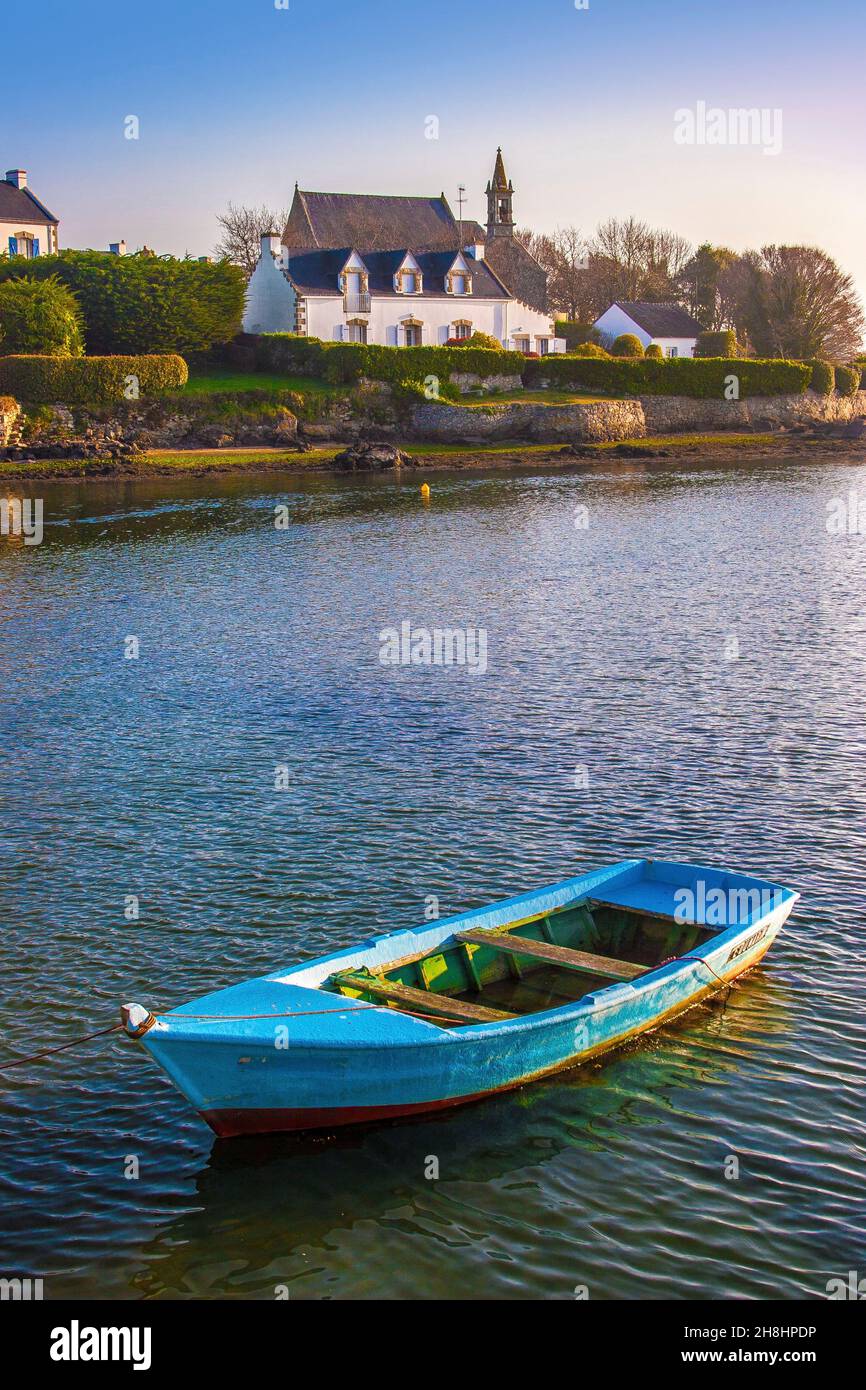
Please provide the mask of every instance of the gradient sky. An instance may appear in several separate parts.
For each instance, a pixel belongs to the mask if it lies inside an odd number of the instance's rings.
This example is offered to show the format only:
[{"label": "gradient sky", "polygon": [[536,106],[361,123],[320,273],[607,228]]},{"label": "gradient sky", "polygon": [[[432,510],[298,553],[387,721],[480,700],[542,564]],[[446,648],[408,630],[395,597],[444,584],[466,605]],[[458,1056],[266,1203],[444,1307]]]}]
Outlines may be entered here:
[{"label": "gradient sky", "polygon": [[[743,249],[772,241],[820,244],[853,274],[866,301],[866,6],[858,0],[592,0],[583,12],[570,0],[404,0],[290,0],[283,10],[272,0],[41,0],[5,14],[0,165],[27,168],[33,190],[60,219],[61,246],[104,246],[120,238],[164,252],[205,254],[219,236],[214,216],[229,201],[288,206],[294,183],[318,190],[447,194],[455,210],[458,183],[467,185],[467,215],[485,220],[484,188],[500,143],[516,190],[516,220],[540,231],[571,223],[590,233],[602,218],[632,214],[687,236]],[[684,147],[673,142],[674,112],[703,100],[708,106],[782,108],[784,143],[778,158],[752,146]],[[139,117],[140,140],[124,139],[124,117]],[[425,119],[439,118],[439,140],[425,139]]]}]

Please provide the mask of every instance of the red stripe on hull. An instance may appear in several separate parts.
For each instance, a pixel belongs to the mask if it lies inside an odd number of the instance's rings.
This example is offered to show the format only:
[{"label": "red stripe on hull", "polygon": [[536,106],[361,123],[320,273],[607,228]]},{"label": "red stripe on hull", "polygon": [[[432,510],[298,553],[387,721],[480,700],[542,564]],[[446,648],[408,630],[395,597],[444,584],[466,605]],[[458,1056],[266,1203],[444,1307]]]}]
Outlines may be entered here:
[{"label": "red stripe on hull", "polygon": [[327,1129],[352,1124],[361,1124],[422,1114],[478,1100],[495,1092],[491,1091],[440,1100],[402,1105],[355,1107],[292,1109],[225,1109],[200,1112],[201,1116],[219,1137],[224,1138],[246,1135],[309,1131]]}]

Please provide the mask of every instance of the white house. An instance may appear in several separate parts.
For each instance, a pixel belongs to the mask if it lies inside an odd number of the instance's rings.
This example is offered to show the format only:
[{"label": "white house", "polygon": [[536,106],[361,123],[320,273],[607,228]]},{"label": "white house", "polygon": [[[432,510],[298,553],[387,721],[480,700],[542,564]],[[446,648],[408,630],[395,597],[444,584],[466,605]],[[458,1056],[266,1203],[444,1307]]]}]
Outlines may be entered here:
[{"label": "white house", "polygon": [[542,354],[564,350],[564,341],[556,339],[547,300],[547,274],[514,237],[513,191],[499,150],[492,182],[487,186],[488,220],[486,233],[477,223],[456,221],[444,195],[434,198],[302,192],[297,185],[286,229],[263,236],[260,259],[249,282],[243,327],[249,333],[290,332],[332,341],[355,341],[397,346],[439,345],[483,331],[511,349]]},{"label": "white house", "polygon": [[56,252],[58,248],[58,221],[36,197],[28,187],[26,170],[14,169],[6,172],[4,181],[0,181],[0,253],[23,256],[30,258]]},{"label": "white house", "polygon": [[593,324],[600,334],[604,346],[610,346],[616,338],[623,334],[632,334],[638,337],[645,349],[653,343],[660,347],[665,357],[694,357],[697,336],[703,331],[698,321],[676,304],[623,301],[615,301]]}]

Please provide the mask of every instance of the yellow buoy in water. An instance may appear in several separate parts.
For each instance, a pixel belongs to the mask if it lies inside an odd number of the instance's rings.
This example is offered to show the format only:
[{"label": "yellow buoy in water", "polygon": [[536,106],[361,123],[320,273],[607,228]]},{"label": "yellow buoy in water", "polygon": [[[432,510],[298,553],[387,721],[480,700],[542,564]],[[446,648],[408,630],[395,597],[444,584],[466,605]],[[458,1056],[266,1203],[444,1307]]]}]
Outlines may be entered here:
[{"label": "yellow buoy in water", "polygon": [[421,486],[421,495],[424,500],[429,500],[431,494],[431,490],[429,484],[425,482]]}]

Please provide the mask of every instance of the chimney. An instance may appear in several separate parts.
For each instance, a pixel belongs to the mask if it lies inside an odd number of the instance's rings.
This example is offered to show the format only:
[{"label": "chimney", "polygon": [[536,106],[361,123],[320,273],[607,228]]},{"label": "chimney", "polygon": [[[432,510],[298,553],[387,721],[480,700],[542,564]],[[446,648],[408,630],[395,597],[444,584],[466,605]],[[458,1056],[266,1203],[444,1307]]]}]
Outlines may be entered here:
[{"label": "chimney", "polygon": [[10,184],[19,189],[25,189],[27,186],[27,174],[25,170],[21,169],[6,170],[5,181]]},{"label": "chimney", "polygon": [[271,231],[262,234],[261,239],[261,251],[263,256],[268,250],[277,259],[282,253],[282,241],[281,234],[276,232]]},{"label": "chimney", "polygon": [[114,255],[123,256],[127,254],[127,246],[125,240],[120,240],[119,242],[111,243],[109,245],[109,252]]}]

